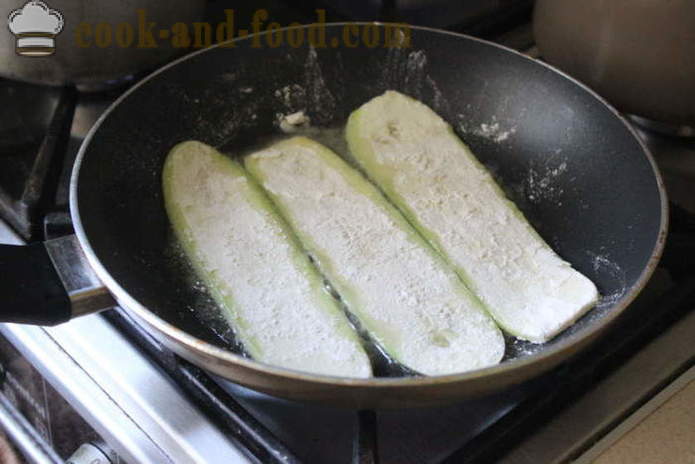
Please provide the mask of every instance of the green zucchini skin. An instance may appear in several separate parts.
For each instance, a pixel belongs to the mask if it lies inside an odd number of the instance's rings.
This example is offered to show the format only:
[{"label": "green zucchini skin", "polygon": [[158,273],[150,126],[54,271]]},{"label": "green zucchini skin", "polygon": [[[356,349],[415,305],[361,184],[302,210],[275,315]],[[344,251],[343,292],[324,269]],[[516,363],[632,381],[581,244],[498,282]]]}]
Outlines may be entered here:
[{"label": "green zucchini skin", "polygon": [[362,325],[390,356],[407,367],[425,375],[439,375],[457,373],[493,365],[501,360],[505,347],[502,334],[475,297],[462,284],[455,273],[372,184],[328,148],[305,137],[293,137],[246,157],[245,164],[248,171],[266,191],[324,274]]},{"label": "green zucchini skin", "polygon": [[371,365],[358,337],[333,298],[325,291],[322,278],[302,250],[296,239],[263,192],[246,173],[241,165],[202,143],[190,140],[173,147],[165,162],[162,177],[165,207],[178,240],[200,279],[204,282],[246,350],[255,360],[279,367],[325,375],[362,378],[371,376]]},{"label": "green zucchini skin", "polygon": [[554,253],[528,222],[516,205],[507,199],[500,187],[448,124],[426,105],[396,91],[388,91],[365,104],[350,115],[346,129],[346,137],[351,154],[367,175],[403,213],[414,226],[451,264],[467,286],[476,293],[499,325],[514,336],[534,342],[542,343],[554,337],[595,305],[599,295],[594,284]]}]

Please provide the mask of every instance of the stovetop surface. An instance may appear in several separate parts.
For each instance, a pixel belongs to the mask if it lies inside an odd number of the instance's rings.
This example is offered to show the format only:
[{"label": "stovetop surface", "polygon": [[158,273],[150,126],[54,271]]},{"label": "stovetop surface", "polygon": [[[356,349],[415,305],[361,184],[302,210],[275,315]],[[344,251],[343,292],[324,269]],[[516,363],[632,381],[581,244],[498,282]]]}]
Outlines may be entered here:
[{"label": "stovetop surface", "polygon": [[[401,411],[379,411],[374,429],[378,438],[378,453],[383,462],[413,463],[439,462],[448,458],[452,462],[489,462],[522,443],[527,434],[563,410],[593,385],[608,377],[637,352],[692,311],[695,282],[689,279],[688,246],[667,250],[665,259],[648,286],[626,315],[603,340],[580,358],[531,383],[487,398],[439,408]],[[266,396],[213,377],[182,360],[165,355],[167,370],[216,415],[231,402],[246,409],[276,438],[287,445],[303,462],[350,462],[358,423],[355,413],[293,403]],[[640,131],[660,163],[672,198],[671,227],[678,234],[670,242],[679,243],[695,234],[692,198],[687,187],[693,171],[687,169],[695,160],[695,146],[691,141],[661,136],[647,131]],[[106,316],[161,362],[161,347],[153,349],[150,340],[121,313],[112,313]],[[73,135],[76,142],[105,105],[93,99],[77,109]],[[595,428],[592,433],[599,435],[605,432]],[[360,422],[370,424],[369,418]]]}]

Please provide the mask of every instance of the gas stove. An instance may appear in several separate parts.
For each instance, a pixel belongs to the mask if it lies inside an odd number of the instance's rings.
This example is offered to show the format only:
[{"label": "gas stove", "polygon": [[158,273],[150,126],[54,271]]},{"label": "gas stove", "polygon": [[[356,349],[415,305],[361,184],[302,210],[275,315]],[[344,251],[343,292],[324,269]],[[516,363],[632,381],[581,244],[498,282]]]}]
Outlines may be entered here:
[{"label": "gas stove", "polygon": [[[671,200],[671,230],[663,260],[642,294],[603,338],[570,361],[542,377],[488,397],[444,407],[408,410],[354,411],[292,403],[252,391],[211,375],[183,360],[159,344],[118,308],[50,328],[0,324],[0,424],[29,462],[165,463],[216,462],[307,463],[532,463],[589,462],[620,436],[619,431],[695,377],[695,350],[691,342],[695,327],[695,269],[689,267],[695,252],[695,140],[660,134],[641,122],[635,125],[653,152],[663,172]],[[0,243],[20,243],[59,237],[73,232],[67,208],[69,173],[80,144],[101,113],[126,89],[120,88],[94,95],[80,93],[70,88],[56,89],[0,80],[0,101],[13,110],[0,114]],[[448,27],[498,41],[533,55],[535,51],[528,21],[528,2],[508,2],[502,8]],[[384,7],[377,14],[397,18],[398,11]],[[339,20],[346,10],[339,5],[332,14]]]}]

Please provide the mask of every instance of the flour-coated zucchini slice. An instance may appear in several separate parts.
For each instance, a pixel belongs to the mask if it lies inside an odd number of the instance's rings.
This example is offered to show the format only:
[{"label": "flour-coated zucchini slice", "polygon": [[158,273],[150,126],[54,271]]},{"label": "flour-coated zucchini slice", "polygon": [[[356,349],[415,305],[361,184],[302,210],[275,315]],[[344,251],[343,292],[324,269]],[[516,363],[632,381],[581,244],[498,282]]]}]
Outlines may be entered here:
[{"label": "flour-coated zucchini slice", "polygon": [[398,92],[390,91],[373,99],[351,114],[346,130],[346,136],[352,155],[372,179],[418,230],[451,263],[470,289],[478,295],[500,326],[515,336],[535,342],[544,342],[556,335],[595,305],[598,295],[595,285],[555,253],[536,232],[513,203],[509,201],[491,176],[446,122],[427,106]]}]

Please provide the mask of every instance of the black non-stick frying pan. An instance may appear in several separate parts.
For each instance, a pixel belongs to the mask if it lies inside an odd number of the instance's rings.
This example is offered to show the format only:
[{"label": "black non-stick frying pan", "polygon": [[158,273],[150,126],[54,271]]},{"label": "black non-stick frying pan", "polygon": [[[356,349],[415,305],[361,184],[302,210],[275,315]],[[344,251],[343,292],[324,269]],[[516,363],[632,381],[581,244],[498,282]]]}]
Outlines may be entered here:
[{"label": "black non-stick frying pan", "polygon": [[[667,217],[665,194],[653,159],[627,123],[599,97],[572,79],[539,62],[502,47],[462,35],[422,28],[411,28],[409,48],[369,47],[361,43],[354,47],[270,47],[252,37],[236,41],[233,47],[216,47],[188,56],[163,68],[128,91],[103,116],[86,139],[74,168],[70,206],[77,236],[24,249],[3,247],[1,257],[5,319],[27,322],[57,322],[70,316],[70,303],[79,312],[94,310],[94,297],[104,298],[99,279],[122,307],[159,340],[189,360],[227,379],[276,396],[360,407],[399,406],[442,403],[494,391],[522,381],[558,364],[599,335],[629,304],[648,280],[662,251]],[[200,297],[172,251],[170,228],[162,202],[161,170],[166,154],[176,143],[189,139],[201,140],[233,156],[279,135],[278,115],[304,110],[315,126],[334,127],[342,125],[352,110],[390,88],[422,100],[450,122],[482,161],[489,167],[540,233],[558,253],[595,282],[603,296],[600,305],[549,344],[537,346],[510,339],[502,365],[462,374],[437,377],[376,378],[367,380],[324,377],[264,365],[234,353],[217,329]],[[16,265],[22,254],[26,268],[42,275],[43,283],[29,282]],[[328,25],[326,43],[343,40],[346,25]],[[48,260],[49,254],[71,296],[67,299]],[[386,26],[370,26],[383,35]]]}]

